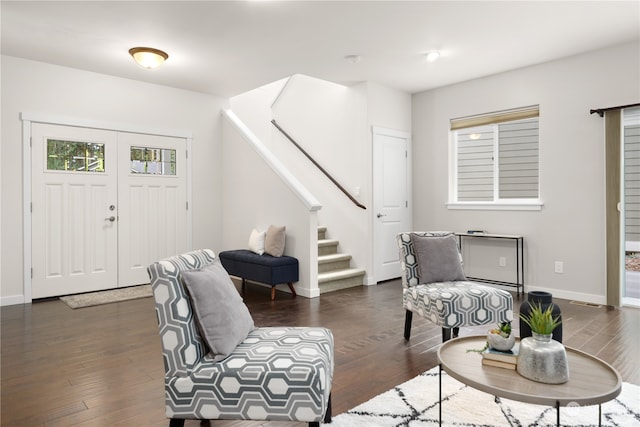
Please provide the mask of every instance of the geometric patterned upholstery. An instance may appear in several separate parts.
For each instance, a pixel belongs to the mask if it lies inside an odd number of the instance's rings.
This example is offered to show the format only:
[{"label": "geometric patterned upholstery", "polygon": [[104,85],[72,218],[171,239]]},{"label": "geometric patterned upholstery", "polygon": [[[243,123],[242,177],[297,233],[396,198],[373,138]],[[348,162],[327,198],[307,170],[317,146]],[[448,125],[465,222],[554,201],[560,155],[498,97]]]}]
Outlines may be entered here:
[{"label": "geometric patterned upholstery", "polygon": [[156,307],[165,368],[165,400],[167,417],[174,419],[236,419],[302,421],[315,424],[324,419],[330,420],[330,394],[334,367],[333,354],[334,343],[331,330],[320,327],[267,327],[254,329],[225,360],[214,362],[198,331],[189,299],[180,280],[180,272],[188,270],[199,269],[215,260],[214,251],[204,249],[176,256],[154,263],[148,267]]},{"label": "geometric patterned upholstery", "polygon": [[417,313],[422,317],[444,328],[458,328],[462,326],[470,326],[510,322],[513,318],[513,302],[511,294],[506,291],[468,281],[441,282],[425,284],[420,281],[418,263],[410,235],[415,234],[419,236],[446,236],[454,233],[443,231],[438,232],[423,232],[401,233],[397,235],[397,242],[400,254],[400,260],[403,291],[403,307],[408,311]]}]

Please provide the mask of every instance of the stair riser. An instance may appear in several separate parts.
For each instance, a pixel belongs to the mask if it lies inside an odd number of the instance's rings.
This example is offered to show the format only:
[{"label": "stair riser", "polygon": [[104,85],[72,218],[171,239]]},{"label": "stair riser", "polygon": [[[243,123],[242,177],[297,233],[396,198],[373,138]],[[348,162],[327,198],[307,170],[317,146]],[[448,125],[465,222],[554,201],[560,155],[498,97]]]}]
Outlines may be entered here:
[{"label": "stair riser", "polygon": [[326,232],[324,231],[318,231],[318,240],[322,240],[326,239]]},{"label": "stair riser", "polygon": [[318,273],[322,273],[339,270],[348,269],[350,268],[350,260],[340,260],[339,261],[322,263],[318,265]]},{"label": "stair riser", "polygon": [[320,294],[354,287],[363,285],[364,274],[358,276],[335,280],[322,283],[319,284],[319,288]]},{"label": "stair riser", "polygon": [[319,256],[336,254],[337,252],[337,244],[335,245],[319,246],[318,249],[318,254]]}]

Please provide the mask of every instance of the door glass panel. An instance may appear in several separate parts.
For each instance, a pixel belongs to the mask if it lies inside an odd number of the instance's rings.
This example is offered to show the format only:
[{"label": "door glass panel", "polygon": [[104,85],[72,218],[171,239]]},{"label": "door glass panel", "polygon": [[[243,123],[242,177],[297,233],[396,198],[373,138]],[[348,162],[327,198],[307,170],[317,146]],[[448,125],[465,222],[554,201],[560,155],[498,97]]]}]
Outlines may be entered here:
[{"label": "door glass panel", "polygon": [[622,305],[640,306],[640,108],[624,109],[623,130],[623,181],[622,185],[624,205],[623,220],[625,260],[625,269],[622,282]]},{"label": "door glass panel", "polygon": [[87,172],[105,172],[105,144],[75,141],[47,139],[47,170],[58,171]]},{"label": "door glass panel", "polygon": [[131,165],[130,166],[131,173],[138,174],[169,175],[176,175],[176,149],[167,149],[143,147],[131,147],[130,152]]}]

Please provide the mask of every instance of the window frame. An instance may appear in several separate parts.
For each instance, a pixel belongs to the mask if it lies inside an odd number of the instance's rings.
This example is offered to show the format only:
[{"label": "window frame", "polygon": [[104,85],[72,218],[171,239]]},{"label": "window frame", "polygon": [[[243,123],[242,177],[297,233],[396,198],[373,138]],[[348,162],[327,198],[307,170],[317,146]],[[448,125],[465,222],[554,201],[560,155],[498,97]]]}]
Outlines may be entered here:
[{"label": "window frame", "polygon": [[[519,121],[525,119],[537,117],[539,126],[540,122],[539,105],[525,107],[454,119],[451,120],[448,148],[449,165],[448,184],[449,182],[447,208],[451,210],[541,210],[544,204],[541,199],[540,162],[538,154],[538,198],[500,198],[499,179],[500,170],[499,165],[499,138],[497,129],[499,124]],[[493,143],[493,201],[458,201],[458,153],[457,132],[462,129],[476,127],[485,125],[495,125]],[[540,142],[538,134],[538,148]]]}]

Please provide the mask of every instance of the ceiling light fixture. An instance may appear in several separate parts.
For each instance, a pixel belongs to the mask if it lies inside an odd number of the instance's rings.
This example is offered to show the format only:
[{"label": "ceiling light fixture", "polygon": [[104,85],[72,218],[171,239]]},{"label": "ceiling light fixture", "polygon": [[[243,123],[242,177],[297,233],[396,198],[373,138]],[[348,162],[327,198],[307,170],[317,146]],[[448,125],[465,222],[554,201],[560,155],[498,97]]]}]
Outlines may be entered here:
[{"label": "ceiling light fixture", "polygon": [[150,69],[156,68],[163,64],[164,61],[168,59],[168,54],[160,50],[152,48],[146,47],[134,47],[129,50],[129,53],[134,59],[138,64],[145,68]]},{"label": "ceiling light fixture", "polygon": [[425,54],[426,61],[427,60],[429,62],[433,62],[437,60],[440,56],[440,52],[438,51],[431,51]]}]

